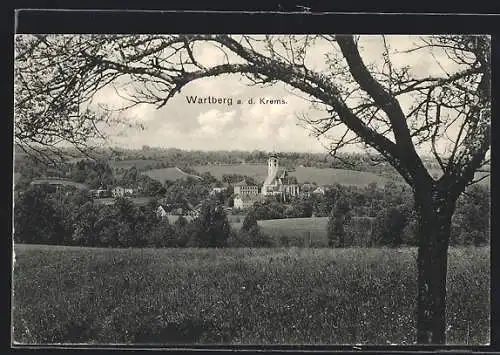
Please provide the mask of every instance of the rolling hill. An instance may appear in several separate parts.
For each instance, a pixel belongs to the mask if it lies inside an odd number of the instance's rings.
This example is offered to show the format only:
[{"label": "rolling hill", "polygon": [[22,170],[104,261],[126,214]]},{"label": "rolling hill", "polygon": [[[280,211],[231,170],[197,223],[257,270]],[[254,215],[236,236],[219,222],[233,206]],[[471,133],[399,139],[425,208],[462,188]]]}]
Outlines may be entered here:
[{"label": "rolling hill", "polygon": [[58,185],[71,186],[75,188],[83,190],[87,190],[88,186],[84,184],[79,183],[69,180],[65,179],[51,178],[48,178],[44,179],[34,179],[31,183],[31,185],[46,185],[44,184],[53,185]]},{"label": "rolling hill", "polygon": [[[299,183],[314,182],[320,185],[329,185],[334,184],[362,186],[366,186],[373,182],[382,185],[388,180],[383,177],[373,173],[343,169],[304,167],[297,167],[295,171],[291,172],[291,175],[296,176]],[[192,168],[201,173],[209,172],[220,180],[224,174],[239,174],[254,177],[259,182],[263,182],[267,175],[267,164],[237,164],[233,165],[224,165],[196,166]]]},{"label": "rolling hill", "polygon": [[186,179],[187,177],[191,177],[197,179],[201,179],[199,176],[186,173],[177,167],[172,167],[170,168],[154,169],[146,171],[143,173],[153,179],[160,181],[163,184],[165,180],[169,180],[173,181],[181,179]]}]

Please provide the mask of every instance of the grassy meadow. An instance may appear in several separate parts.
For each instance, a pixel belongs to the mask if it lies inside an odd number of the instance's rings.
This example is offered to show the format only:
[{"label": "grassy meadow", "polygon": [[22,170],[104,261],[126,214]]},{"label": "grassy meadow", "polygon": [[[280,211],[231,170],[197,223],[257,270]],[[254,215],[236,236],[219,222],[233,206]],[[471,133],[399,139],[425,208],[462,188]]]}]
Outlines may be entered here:
[{"label": "grassy meadow", "polygon": [[[296,177],[299,183],[310,182],[315,182],[319,185],[341,184],[346,185],[366,186],[373,182],[377,182],[377,184],[382,185],[387,181],[384,177],[369,172],[365,172],[343,169],[304,167],[298,167],[290,174]],[[209,172],[218,179],[222,179],[223,174],[238,174],[253,177],[257,182],[262,183],[267,176],[267,164],[233,164],[231,165],[213,165],[193,166],[192,168],[200,173]],[[169,175],[170,171],[160,172],[164,169],[155,169],[148,172],[151,177],[157,178],[163,182]],[[165,174],[166,178],[161,174]]]},{"label": "grassy meadow", "polygon": [[[55,343],[152,343],[307,344],[364,344],[413,343],[415,339],[415,306],[416,288],[415,249],[319,249],[297,248],[253,249],[108,249],[27,245],[17,244],[15,248],[13,319],[15,343]],[[489,248],[455,248],[450,249],[448,292],[448,342],[455,344],[483,344],[489,342]]]},{"label": "grassy meadow", "polygon": [[[274,239],[278,240],[282,237],[287,237],[290,239],[301,239],[310,244],[321,246],[327,246],[328,241],[327,232],[328,217],[311,217],[309,218],[294,218],[265,220],[259,220],[258,224],[261,228],[262,232]],[[244,218],[244,216],[240,218],[240,222],[230,222],[233,229],[238,230],[241,228]]]},{"label": "grassy meadow", "polygon": [[181,179],[185,179],[189,176],[194,176],[184,172],[178,168],[174,167],[169,168],[165,168],[148,170],[143,173],[146,175],[162,183],[162,184],[167,180],[173,181]]},{"label": "grassy meadow", "polygon": [[153,159],[134,159],[118,160],[110,159],[108,162],[112,168],[117,169],[128,169],[132,167],[136,167],[138,169],[143,169],[149,166],[153,165],[157,163],[157,160]]},{"label": "grassy meadow", "polygon": [[[351,186],[364,187],[375,181],[379,186],[383,186],[388,181],[388,178],[374,173],[344,169],[327,168],[305,167],[298,167],[290,174],[296,177],[299,183],[314,182],[319,185],[327,185],[338,184]],[[209,172],[218,179],[222,179],[223,174],[238,174],[253,177],[258,183],[262,183],[267,176],[267,164],[229,164],[227,165],[209,165],[193,166],[192,168],[200,173]],[[185,174],[172,167],[173,168],[152,169],[144,172],[146,175],[163,183],[166,180],[174,180],[186,178]],[[443,172],[439,169],[428,169],[431,175],[440,176]],[[487,173],[477,172],[474,177],[478,179],[488,174]],[[480,184],[489,185],[491,180],[485,179],[480,181]]]}]

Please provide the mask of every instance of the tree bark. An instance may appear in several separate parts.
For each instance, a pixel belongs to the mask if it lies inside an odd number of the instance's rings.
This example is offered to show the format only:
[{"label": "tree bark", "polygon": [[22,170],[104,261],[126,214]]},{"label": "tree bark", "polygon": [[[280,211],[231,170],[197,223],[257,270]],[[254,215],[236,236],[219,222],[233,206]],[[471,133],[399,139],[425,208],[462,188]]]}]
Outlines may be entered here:
[{"label": "tree bark", "polygon": [[418,228],[417,232],[419,243],[417,262],[418,266],[417,322],[417,342],[427,344],[445,344],[446,340],[446,282],[448,249],[451,226],[451,218],[455,208],[456,196],[440,192],[435,186],[425,191],[415,192],[416,210],[418,217]]}]

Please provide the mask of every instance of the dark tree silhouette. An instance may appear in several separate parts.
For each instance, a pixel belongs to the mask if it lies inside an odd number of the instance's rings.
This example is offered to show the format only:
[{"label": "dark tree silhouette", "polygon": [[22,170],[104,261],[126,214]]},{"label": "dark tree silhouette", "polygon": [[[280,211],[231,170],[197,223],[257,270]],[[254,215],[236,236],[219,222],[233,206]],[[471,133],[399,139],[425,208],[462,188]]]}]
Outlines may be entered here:
[{"label": "dark tree silhouette", "polygon": [[231,228],[226,214],[223,208],[223,206],[212,200],[209,200],[202,203],[199,216],[193,223],[196,228],[195,233],[193,233],[191,242],[193,246],[206,247],[222,247],[227,246],[227,241],[230,235]]},{"label": "dark tree silhouette", "polygon": [[[396,67],[391,60],[392,51],[382,35],[384,65],[380,67],[365,64],[358,43],[358,37],[350,35],[286,36],[204,35],[48,35],[24,35],[16,37],[15,98],[15,142],[26,150],[38,150],[60,141],[70,142],[79,147],[90,137],[99,136],[96,127],[110,122],[113,116],[92,111],[89,106],[91,97],[101,88],[114,83],[128,84],[130,105],[149,103],[161,108],[186,85],[194,80],[226,74],[241,74],[249,83],[270,85],[279,81],[305,96],[328,113],[323,119],[303,118],[303,122],[318,136],[328,136],[336,126],[346,130],[339,140],[331,138],[330,153],[335,154],[348,144],[363,143],[378,153],[373,159],[390,163],[412,188],[418,220],[418,262],[417,339],[418,343],[444,343],[447,259],[451,220],[457,199],[467,186],[474,182],[474,174],[486,163],[490,144],[490,93],[491,69],[490,38],[485,36],[453,35],[424,37],[410,51],[420,55],[432,56],[431,51],[439,50],[455,63],[455,69],[436,76],[417,75],[407,67]],[[321,41],[328,49],[324,56],[328,69],[322,72],[309,69],[306,58],[313,44]],[[225,57],[224,63],[204,66],[198,48],[205,43],[213,44]],[[427,143],[443,174],[435,179],[425,167],[417,148]],[[440,152],[437,142],[444,137],[451,137],[447,152]],[[408,109],[403,108],[402,99],[413,102]]]},{"label": "dark tree silhouette", "polygon": [[405,206],[394,206],[383,209],[376,215],[374,230],[374,238],[378,244],[394,247],[399,247],[403,242],[404,230],[408,223],[409,215],[409,211],[406,211]]},{"label": "dark tree silhouette", "polygon": [[341,196],[337,200],[331,212],[328,222],[327,229],[328,239],[328,243],[330,247],[344,247],[346,243],[345,236],[346,238],[345,224],[348,219],[350,210],[351,210],[349,202],[345,197]]}]

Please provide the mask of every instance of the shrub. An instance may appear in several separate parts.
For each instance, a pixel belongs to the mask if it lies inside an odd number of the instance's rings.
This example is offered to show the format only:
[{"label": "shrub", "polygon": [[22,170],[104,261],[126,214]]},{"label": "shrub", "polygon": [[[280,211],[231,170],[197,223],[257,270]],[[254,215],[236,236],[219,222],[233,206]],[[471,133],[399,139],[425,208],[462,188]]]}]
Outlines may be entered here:
[{"label": "shrub", "polygon": [[258,226],[256,227],[252,227],[248,230],[240,230],[240,239],[242,246],[247,247],[270,247],[274,246],[273,239],[263,233]]},{"label": "shrub", "polygon": [[189,246],[208,247],[223,247],[227,245],[227,241],[229,237],[231,228],[226,214],[222,206],[212,199],[203,203],[201,209],[199,217],[192,223],[194,228],[192,235],[189,242]]},{"label": "shrub", "polygon": [[327,231],[329,243],[329,247],[344,247],[345,245],[346,232],[345,231],[344,224],[349,221],[351,208],[349,203],[347,199],[341,196],[336,202],[330,216],[327,227]]},{"label": "shrub", "polygon": [[273,246],[273,242],[271,238],[264,234],[258,224],[254,212],[249,212],[246,216],[243,222],[240,232],[240,240],[243,246],[252,247],[268,247]]},{"label": "shrub", "polygon": [[381,210],[375,219],[374,232],[374,244],[395,247],[402,245],[404,230],[408,222],[408,212],[405,205],[401,205],[396,207],[391,207]]}]

